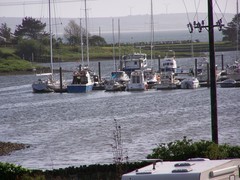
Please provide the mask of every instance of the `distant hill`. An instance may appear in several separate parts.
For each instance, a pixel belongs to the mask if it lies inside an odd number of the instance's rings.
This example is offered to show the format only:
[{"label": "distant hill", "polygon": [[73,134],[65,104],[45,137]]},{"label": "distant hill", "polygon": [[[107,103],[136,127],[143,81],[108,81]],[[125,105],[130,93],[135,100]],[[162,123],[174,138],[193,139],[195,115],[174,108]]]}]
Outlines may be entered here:
[{"label": "distant hill", "polygon": [[[180,13],[178,14],[158,14],[154,15],[154,31],[177,31],[182,30],[188,31],[187,26],[189,22],[188,17],[192,23],[195,16],[196,20],[196,13],[189,13],[188,15],[184,13]],[[120,25],[121,33],[132,32],[150,32],[150,14],[144,15],[137,15],[118,17],[114,17],[115,27],[115,33],[117,33],[118,27],[117,22],[120,18]],[[89,18],[89,25],[88,29],[91,34],[95,34],[105,36],[102,34],[108,33],[108,34],[112,32],[112,21],[113,17],[101,17],[99,18]],[[70,19],[74,19],[77,23],[80,22],[79,18],[57,18],[52,22],[58,24],[55,26],[53,24],[53,33],[56,34],[56,28],[57,26],[57,32],[61,37],[64,32],[64,27],[66,27]],[[16,25],[21,24],[23,18],[7,17],[0,17],[0,23],[7,23],[8,27],[10,27],[13,33],[15,31]],[[225,14],[223,18],[223,22],[226,26],[227,23],[232,21],[234,14]],[[207,13],[198,13],[197,17],[199,21],[205,20],[207,25]],[[43,17],[40,21],[48,23],[48,19]],[[222,17],[222,14],[216,14],[215,17]],[[216,22],[218,19],[213,20]],[[84,27],[84,22],[83,25]]]}]

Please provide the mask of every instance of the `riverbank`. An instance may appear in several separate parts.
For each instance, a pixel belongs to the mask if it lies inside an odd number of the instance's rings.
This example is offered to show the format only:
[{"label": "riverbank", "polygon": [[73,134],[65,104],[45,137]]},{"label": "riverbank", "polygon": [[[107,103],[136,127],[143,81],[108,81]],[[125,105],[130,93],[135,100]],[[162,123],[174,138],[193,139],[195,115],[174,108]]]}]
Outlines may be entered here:
[{"label": "riverbank", "polygon": [[20,143],[3,142],[2,142],[0,142],[0,156],[5,156],[10,154],[15,151],[21,150],[29,147],[29,145],[27,145]]}]

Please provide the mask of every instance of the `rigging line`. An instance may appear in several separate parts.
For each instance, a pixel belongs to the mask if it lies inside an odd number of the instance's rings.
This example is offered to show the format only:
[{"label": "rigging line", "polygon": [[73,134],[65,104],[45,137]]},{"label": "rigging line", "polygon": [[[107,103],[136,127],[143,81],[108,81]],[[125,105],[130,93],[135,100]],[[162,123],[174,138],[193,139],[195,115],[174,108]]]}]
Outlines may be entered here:
[{"label": "rigging line", "polygon": [[182,0],[186,11],[188,22],[190,22],[189,14],[187,9],[186,4],[184,0]]},{"label": "rigging line", "polygon": [[198,7],[196,4],[196,0],[194,0],[194,3],[196,12],[193,19],[195,19],[197,16],[197,22],[198,20],[198,10],[200,6],[200,0],[198,2]]},{"label": "rigging line", "polygon": [[[41,0],[37,1],[35,1],[31,0],[33,1],[28,1],[20,2],[16,1],[8,2],[0,2],[0,6],[12,6],[23,5],[27,5],[42,4],[48,4],[48,2],[46,1],[39,1]],[[75,2],[79,2],[79,0],[58,0],[60,1],[56,2],[57,3],[68,3]],[[84,1],[82,0],[80,0],[80,1]],[[89,1],[91,0],[87,0]]]},{"label": "rigging line", "polygon": [[217,0],[215,0],[215,2],[217,5],[220,12],[222,16],[222,17],[227,24],[227,22],[226,17],[225,17],[227,5],[228,0],[226,2],[225,6],[224,13],[222,12],[220,8],[218,2],[217,4]]}]

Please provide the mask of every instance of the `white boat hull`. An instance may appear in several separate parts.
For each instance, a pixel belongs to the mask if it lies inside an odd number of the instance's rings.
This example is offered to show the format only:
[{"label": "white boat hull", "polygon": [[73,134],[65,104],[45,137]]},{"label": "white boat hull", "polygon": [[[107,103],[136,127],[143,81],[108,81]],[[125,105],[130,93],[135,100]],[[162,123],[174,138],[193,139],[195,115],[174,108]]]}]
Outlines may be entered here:
[{"label": "white boat hull", "polygon": [[186,78],[188,79],[184,79],[181,83],[181,89],[195,89],[199,87],[199,82],[197,78]]}]

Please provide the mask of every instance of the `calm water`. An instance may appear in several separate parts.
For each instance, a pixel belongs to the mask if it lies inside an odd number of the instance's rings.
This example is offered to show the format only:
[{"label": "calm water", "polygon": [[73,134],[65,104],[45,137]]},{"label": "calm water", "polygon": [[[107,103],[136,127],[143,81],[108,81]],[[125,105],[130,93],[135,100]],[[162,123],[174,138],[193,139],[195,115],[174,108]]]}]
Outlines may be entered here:
[{"label": "calm water", "polygon": [[[124,145],[124,153],[129,156],[131,161],[142,159],[148,155],[157,144],[176,140],[186,136],[191,139],[198,140],[202,139],[211,140],[210,90],[207,88],[201,88],[194,90],[183,90],[161,91],[151,90],[144,92],[124,92],[110,93],[102,91],[94,91],[87,94],[72,94],[64,93],[36,94],[32,93],[31,84],[35,80],[35,75],[22,75],[18,76],[0,76],[0,141],[8,141],[29,144],[30,148],[14,152],[8,156],[1,156],[0,161],[18,164],[28,168],[33,168],[48,169],[98,163],[113,163],[113,157],[111,144],[113,144],[114,119],[116,119],[122,128],[122,137]],[[233,88],[229,89],[221,88],[217,88],[218,99],[219,142],[240,145],[240,141],[239,137],[240,117],[239,111],[240,103],[240,88]],[[101,61],[102,73],[106,76],[113,68],[111,61]],[[66,69],[72,69],[78,63],[66,63],[61,65]],[[178,64],[193,64],[189,59],[179,59]],[[65,77],[70,78],[72,73],[66,73]],[[96,68],[97,62],[90,64]],[[227,56],[235,54],[228,52]]]}]

